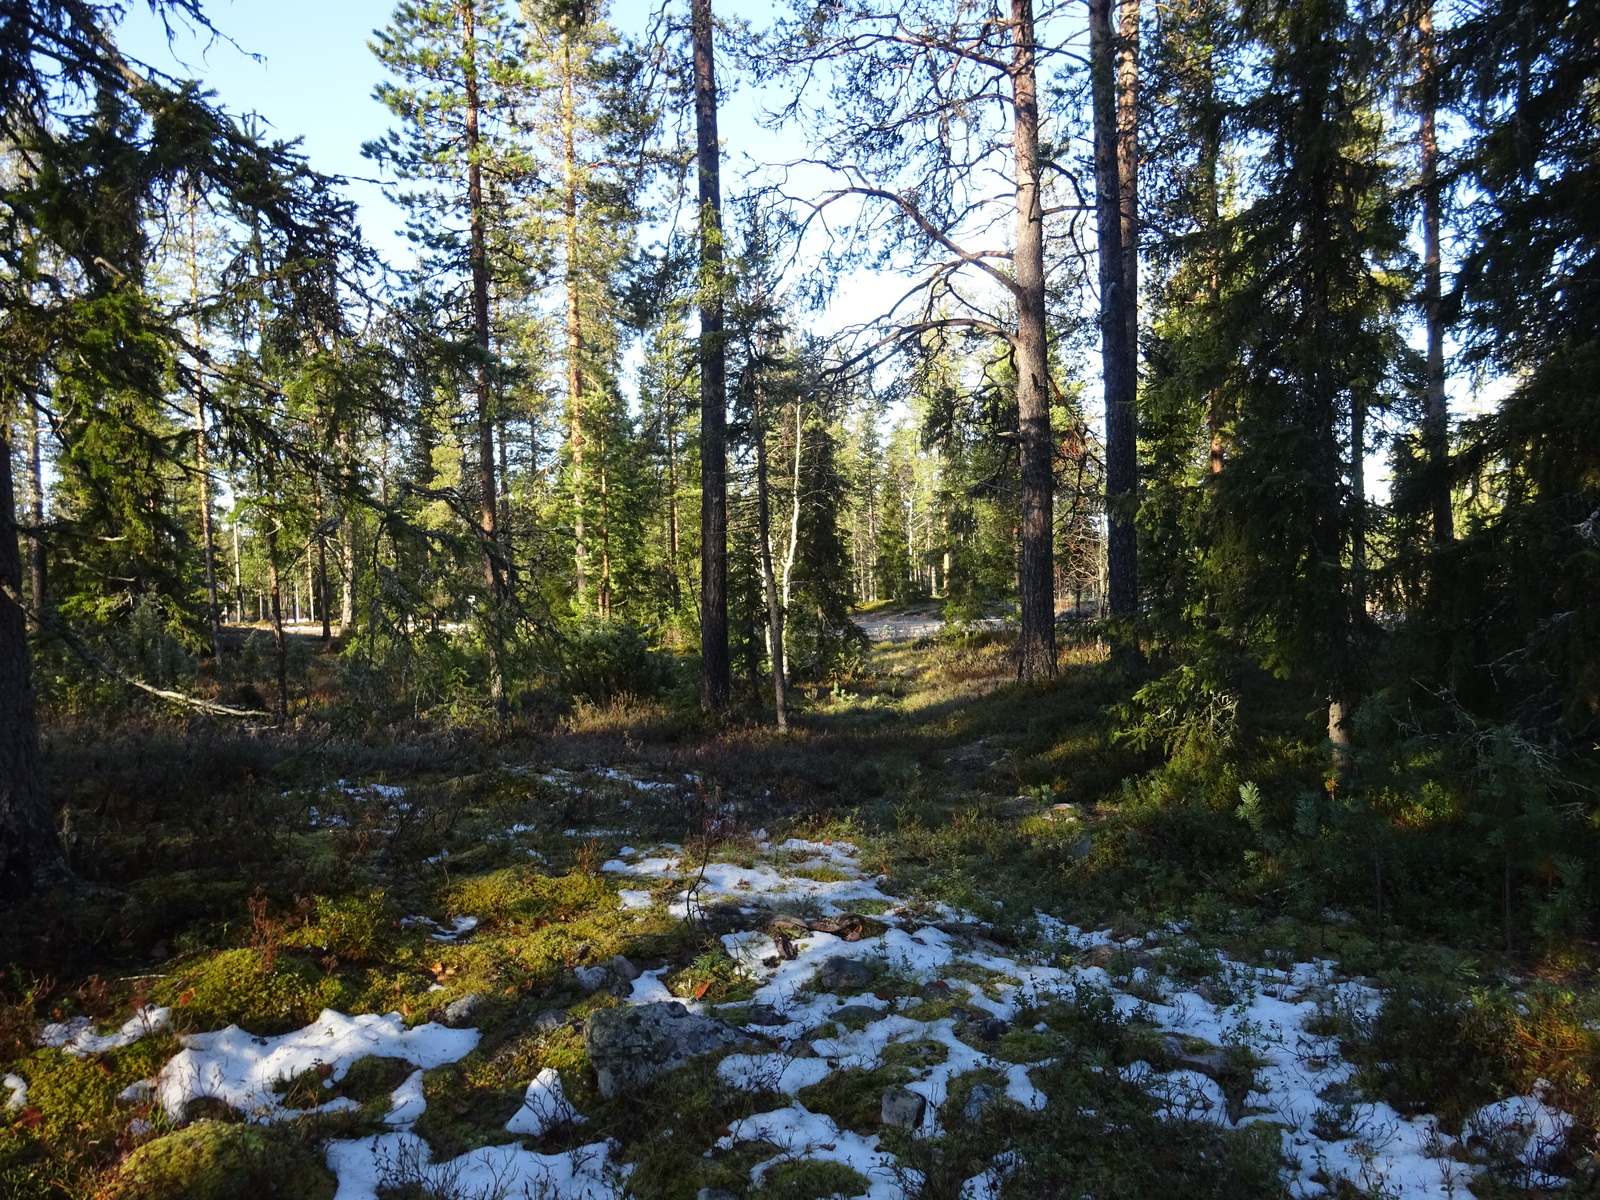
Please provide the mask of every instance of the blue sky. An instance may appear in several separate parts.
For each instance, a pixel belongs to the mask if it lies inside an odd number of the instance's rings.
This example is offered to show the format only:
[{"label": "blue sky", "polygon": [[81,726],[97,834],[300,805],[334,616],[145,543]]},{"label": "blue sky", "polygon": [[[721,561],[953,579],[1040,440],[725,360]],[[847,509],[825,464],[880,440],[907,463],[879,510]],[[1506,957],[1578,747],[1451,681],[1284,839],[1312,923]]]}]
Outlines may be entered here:
[{"label": "blue sky", "polygon": [[[163,28],[140,0],[136,0],[117,38],[125,51],[180,78],[200,79],[235,113],[257,112],[280,138],[300,138],[314,168],[351,178],[349,193],[361,206],[363,227],[369,239],[397,266],[409,262],[410,246],[397,232],[402,218],[373,181],[376,165],[361,157],[361,143],[380,137],[394,123],[391,114],[371,96],[382,72],[367,44],[374,30],[388,24],[395,0],[206,0],[205,11],[218,30],[238,45],[182,30],[169,48]],[[748,97],[734,90],[721,116],[721,128],[731,166],[742,157],[741,146],[772,145],[772,136],[757,129]],[[655,4],[648,0],[623,0],[612,5],[611,22],[628,33],[641,32]],[[718,13],[737,13],[761,23],[775,10],[768,4],[747,0],[743,3],[718,3]]]}]

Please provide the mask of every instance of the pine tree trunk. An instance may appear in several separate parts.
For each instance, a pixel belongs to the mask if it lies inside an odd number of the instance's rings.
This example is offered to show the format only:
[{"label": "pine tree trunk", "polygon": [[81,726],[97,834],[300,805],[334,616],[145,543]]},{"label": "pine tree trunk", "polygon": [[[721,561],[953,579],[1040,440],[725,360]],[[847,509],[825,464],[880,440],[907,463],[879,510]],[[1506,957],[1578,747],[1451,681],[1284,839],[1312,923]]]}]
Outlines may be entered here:
[{"label": "pine tree trunk", "polygon": [[275,519],[268,513],[269,525],[266,532],[266,543],[269,572],[270,621],[273,629],[277,688],[276,715],[280,723],[287,721],[288,696],[287,648],[282,609],[277,530]]},{"label": "pine tree trunk", "polygon": [[355,528],[352,515],[347,508],[342,524],[340,541],[341,559],[341,589],[340,635],[343,639],[351,633],[355,618],[356,564]]},{"label": "pine tree trunk", "polygon": [[16,522],[9,425],[0,421],[0,895],[19,896],[68,878],[68,871],[44,788],[25,614],[21,605],[22,571]]},{"label": "pine tree trunk", "polygon": [[28,540],[29,600],[41,620],[46,610],[47,598],[47,566],[46,545],[43,531],[45,514],[41,440],[41,432],[37,411],[32,402],[32,395],[23,398],[26,405],[28,437],[27,459],[29,494],[29,518],[32,528]]},{"label": "pine tree trunk", "polygon": [[788,732],[787,691],[785,672],[783,608],[779,600],[773,564],[770,509],[770,503],[763,382],[757,379],[755,396],[755,420],[751,435],[755,443],[757,472],[757,501],[761,566],[767,615],[769,659],[771,663],[776,720],[778,732]]},{"label": "pine tree trunk", "polygon": [[682,594],[679,570],[680,544],[680,529],[678,504],[677,451],[675,431],[669,422],[667,439],[668,453],[668,484],[669,584],[672,608],[675,613],[682,607]]},{"label": "pine tree trunk", "polygon": [[576,121],[570,41],[563,48],[563,71],[561,87],[561,111],[563,146],[563,188],[565,255],[565,305],[569,441],[571,458],[574,513],[574,553],[575,609],[581,614],[586,608],[587,581],[585,531],[584,455],[585,440],[582,429],[582,332],[580,323],[575,125]]},{"label": "pine tree trunk", "polygon": [[[197,357],[193,363],[196,458],[203,557],[208,606],[207,612],[213,658],[220,662],[223,653],[217,591],[204,391],[201,374],[203,365]],[[198,313],[201,292],[198,261],[197,202],[191,189],[188,196],[188,262],[191,302],[195,310],[192,333],[197,352],[201,342],[202,330]]]},{"label": "pine tree trunk", "polygon": [[1094,121],[1097,227],[1101,308],[1100,318],[1106,431],[1105,467],[1107,522],[1107,611],[1112,618],[1129,619],[1138,613],[1137,554],[1133,507],[1137,483],[1136,344],[1128,335],[1136,326],[1136,298],[1128,293],[1124,258],[1116,35],[1111,22],[1111,0],[1091,0],[1089,7]]},{"label": "pine tree trunk", "polygon": [[723,307],[724,279],[720,192],[720,171],[711,0],[692,0],[691,13],[697,141],[701,270],[699,355],[700,361],[702,507],[701,534],[701,705],[707,711],[722,710],[730,702],[731,684],[726,585],[727,563],[725,346]]},{"label": "pine tree trunk", "polygon": [[1036,87],[1035,38],[1032,0],[1012,0],[1013,55],[1011,73],[1015,115],[1014,142],[1017,224],[1014,264],[1017,308],[1016,357],[1022,491],[1019,570],[1020,629],[1018,678],[1029,680],[1053,677],[1056,667],[1053,573],[1053,446],[1050,424],[1044,257],[1044,223],[1039,164],[1039,117]]},{"label": "pine tree trunk", "polygon": [[1441,543],[1452,541],[1454,534],[1449,481],[1449,417],[1445,386],[1444,329],[1441,294],[1441,194],[1438,176],[1438,153],[1436,111],[1438,89],[1436,51],[1431,0],[1423,0],[1418,17],[1418,35],[1421,105],[1421,197],[1424,249],[1424,313],[1426,325],[1426,401],[1424,421],[1424,438],[1428,456],[1429,485],[1434,541]]},{"label": "pine tree trunk", "polygon": [[[793,568],[797,557],[799,524],[801,515],[801,479],[803,436],[803,404],[797,400],[795,407],[795,420],[793,466],[791,485],[791,509],[788,538],[781,582],[781,606],[785,612],[790,606]],[[780,645],[779,650],[780,665],[787,675],[786,648]]]},{"label": "pine tree trunk", "polygon": [[484,625],[490,705],[498,715],[506,714],[507,703],[503,671],[502,618],[507,599],[498,538],[498,509],[491,384],[489,370],[490,336],[486,217],[481,165],[478,159],[480,105],[477,74],[474,0],[463,6],[466,69],[465,78],[469,245],[474,340],[479,358],[475,372],[476,415],[481,535],[485,559],[484,574],[487,593],[480,615]]}]

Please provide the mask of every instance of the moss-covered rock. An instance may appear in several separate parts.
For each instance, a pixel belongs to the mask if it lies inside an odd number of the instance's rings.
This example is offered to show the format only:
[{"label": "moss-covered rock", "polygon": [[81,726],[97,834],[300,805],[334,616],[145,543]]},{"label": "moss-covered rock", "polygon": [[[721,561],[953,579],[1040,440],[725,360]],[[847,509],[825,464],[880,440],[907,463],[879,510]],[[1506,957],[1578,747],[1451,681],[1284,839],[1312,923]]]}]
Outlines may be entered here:
[{"label": "moss-covered rock", "polygon": [[141,1146],[123,1162],[106,1191],[108,1200],[332,1200],[337,1182],[324,1163],[319,1143],[291,1126],[271,1128],[254,1125],[203,1121]]}]

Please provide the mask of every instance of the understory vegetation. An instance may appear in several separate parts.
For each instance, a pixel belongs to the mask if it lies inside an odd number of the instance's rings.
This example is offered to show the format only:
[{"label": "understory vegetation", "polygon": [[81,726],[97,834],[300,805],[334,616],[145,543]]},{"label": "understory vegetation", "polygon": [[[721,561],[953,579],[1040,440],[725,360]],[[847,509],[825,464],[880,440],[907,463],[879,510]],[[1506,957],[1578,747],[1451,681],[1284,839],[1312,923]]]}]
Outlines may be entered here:
[{"label": "understory vegetation", "polygon": [[[399,1013],[418,1026],[469,994],[482,1040],[462,1061],[425,1072],[427,1111],[415,1127],[439,1161],[499,1140],[529,1078],[551,1066],[588,1123],[548,1133],[535,1144],[552,1153],[609,1135],[622,1145],[633,1195],[678,1199],[717,1185],[744,1195],[749,1168],[773,1150],[748,1143],[705,1157],[706,1135],[784,1098],[720,1086],[713,1060],[697,1060],[638,1095],[603,1099],[588,1070],[580,1019],[618,996],[582,986],[574,972],[624,955],[681,997],[726,1006],[749,1002],[751,985],[719,941],[715,916],[692,920],[618,907],[617,878],[598,869],[623,846],[678,842],[697,860],[748,861],[753,836],[848,840],[907,911],[948,902],[1016,945],[1030,942],[1036,910],[1122,935],[1183,921],[1186,937],[1165,947],[1151,971],[1228,1004],[1229,963],[1281,964],[1322,958],[1384,987],[1376,1013],[1328,1011],[1326,1021],[1359,1071],[1328,1117],[1361,1097],[1388,1100],[1400,1113],[1432,1112],[1453,1136],[1481,1105],[1537,1087],[1576,1122],[1556,1161],[1572,1194],[1588,1194],[1599,1115],[1600,1020],[1583,917],[1593,903],[1585,877],[1560,862],[1589,860],[1589,828],[1549,779],[1548,816],[1522,809],[1518,843],[1493,838],[1481,801],[1501,769],[1529,788],[1517,747],[1450,724],[1434,735],[1380,712],[1396,732],[1369,740],[1350,791],[1329,799],[1313,700],[1265,680],[1239,708],[1228,751],[1194,743],[1168,759],[1115,711],[1128,683],[1092,642],[1071,651],[1058,680],[1042,688],[1014,683],[1005,633],[880,644],[848,682],[806,695],[796,732],[781,738],[755,720],[707,721],[687,698],[577,705],[547,727],[499,736],[413,719],[376,733],[242,731],[198,718],[60,724],[48,739],[50,784],[70,812],[69,854],[89,890],[15,912],[4,929],[0,1065],[28,1081],[27,1104],[0,1115],[0,1189],[8,1196],[331,1196],[321,1143],[378,1131],[406,1062],[366,1058],[330,1091],[319,1077],[281,1081],[283,1103],[296,1109],[348,1095],[355,1108],[257,1127],[216,1102],[194,1101],[180,1119],[118,1093],[159,1070],[184,1033],[235,1024],[264,1037],[306,1026],[323,1010]],[[796,1098],[843,1129],[881,1137],[930,1197],[952,1196],[1003,1153],[1016,1156],[1006,1195],[1275,1196],[1283,1192],[1273,1127],[1166,1120],[1116,1069],[1161,1055],[1156,1031],[1085,992],[1021,1015],[995,1051],[1006,1062],[1044,1062],[1032,1077],[1050,1102],[1037,1113],[1008,1107],[924,1139],[878,1124],[877,1097],[941,1044],[904,1043],[872,1070],[839,1072]],[[174,1026],[125,1048],[79,1057],[33,1044],[40,1022],[83,1016],[114,1026],[140,1003],[171,1006]],[[806,1198],[863,1191],[840,1164],[800,1161],[767,1174],[758,1195]],[[1479,1196],[1524,1194],[1515,1159],[1473,1182]],[[469,913],[479,924],[459,944],[430,936]],[[949,1113],[989,1077],[980,1071],[952,1084]],[[884,999],[923,990],[887,977],[873,985]],[[1128,987],[1137,963],[1122,955],[1104,965]]]}]

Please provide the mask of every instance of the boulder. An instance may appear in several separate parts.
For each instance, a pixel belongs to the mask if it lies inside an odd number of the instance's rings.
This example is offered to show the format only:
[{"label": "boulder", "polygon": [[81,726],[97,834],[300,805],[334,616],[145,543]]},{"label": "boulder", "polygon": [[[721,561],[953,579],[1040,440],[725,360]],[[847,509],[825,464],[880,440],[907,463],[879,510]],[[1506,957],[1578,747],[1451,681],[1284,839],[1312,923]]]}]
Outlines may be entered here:
[{"label": "boulder", "polygon": [[920,1128],[926,1108],[926,1101],[924,1097],[903,1087],[892,1087],[885,1091],[881,1100],[880,1119],[883,1124],[911,1130]]},{"label": "boulder", "polygon": [[637,1006],[600,1009],[589,1016],[585,1026],[585,1050],[596,1073],[599,1090],[606,1099],[645,1086],[697,1056],[740,1044],[744,1039],[741,1034],[723,1022],[688,1012],[680,1002],[663,1002]]},{"label": "boulder", "polygon": [[640,969],[622,954],[617,954],[610,961],[610,967],[614,974],[623,981],[630,982],[637,979],[641,974]]},{"label": "boulder", "polygon": [[857,960],[840,956],[833,956],[824,961],[816,977],[818,988],[823,991],[836,992],[847,990],[859,991],[870,985],[871,973],[865,964]]}]

